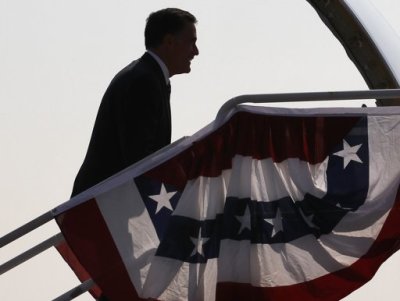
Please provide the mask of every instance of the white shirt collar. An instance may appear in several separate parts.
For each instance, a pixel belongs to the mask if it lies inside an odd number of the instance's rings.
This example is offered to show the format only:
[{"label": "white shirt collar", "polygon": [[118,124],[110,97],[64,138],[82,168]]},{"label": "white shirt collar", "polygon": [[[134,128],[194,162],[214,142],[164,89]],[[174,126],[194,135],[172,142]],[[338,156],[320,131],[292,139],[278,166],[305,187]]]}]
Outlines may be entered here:
[{"label": "white shirt collar", "polygon": [[168,85],[170,81],[169,78],[169,71],[167,67],[163,61],[162,61],[160,57],[150,50],[147,50],[147,51],[156,61],[159,65],[164,75],[167,85]]}]

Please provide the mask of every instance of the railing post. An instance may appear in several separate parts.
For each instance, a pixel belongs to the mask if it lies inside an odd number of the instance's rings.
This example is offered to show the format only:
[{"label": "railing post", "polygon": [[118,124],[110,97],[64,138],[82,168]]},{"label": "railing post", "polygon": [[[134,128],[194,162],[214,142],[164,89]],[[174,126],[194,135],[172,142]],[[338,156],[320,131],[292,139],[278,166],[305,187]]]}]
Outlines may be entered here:
[{"label": "railing post", "polygon": [[12,242],[35,229],[48,222],[54,218],[53,214],[52,209],[33,220],[14,230],[0,238],[0,248],[1,248]]},{"label": "railing post", "polygon": [[33,247],[17,256],[12,259],[1,265],[0,266],[0,275],[4,274],[5,273],[15,267],[19,265],[37,255],[51,247],[56,245],[64,240],[63,234],[59,233],[52,237]]},{"label": "railing post", "polygon": [[56,298],[51,301],[69,301],[88,291],[89,289],[95,285],[95,282],[91,279],[86,280],[86,281],[70,290]]}]

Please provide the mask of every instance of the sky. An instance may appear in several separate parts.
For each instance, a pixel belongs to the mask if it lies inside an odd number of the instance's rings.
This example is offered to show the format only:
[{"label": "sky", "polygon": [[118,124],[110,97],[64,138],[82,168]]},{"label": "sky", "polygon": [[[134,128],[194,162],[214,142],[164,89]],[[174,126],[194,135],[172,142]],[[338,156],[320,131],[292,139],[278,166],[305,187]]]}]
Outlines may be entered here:
[{"label": "sky", "polygon": [[[173,76],[171,97],[173,128],[173,140],[191,135],[212,121],[223,103],[237,95],[318,91],[365,90],[367,86],[339,43],[321,21],[311,6],[304,0],[204,0],[200,1],[188,0],[176,1],[78,0],[0,0],[0,184],[2,195],[0,202],[0,232],[1,236],[68,200],[74,178],[83,160],[101,98],[112,77],[122,68],[144,52],[143,32],[146,19],[150,12],[166,7],[179,7],[190,11],[198,18],[197,31],[200,55],[193,60],[191,74]],[[52,248],[0,277],[0,300],[51,300],[79,283],[54,249]],[[400,279],[400,254],[395,254],[381,268],[373,280],[343,300],[350,301],[393,300],[397,294],[396,287]],[[0,250],[0,264],[58,232],[55,222],[51,222],[27,236]],[[396,31],[400,33],[400,4],[395,0],[371,0]],[[347,101],[335,103],[311,103],[294,105],[305,107],[374,105],[374,101]],[[75,300],[93,300],[86,293]],[[294,106],[286,103],[278,106]]]}]

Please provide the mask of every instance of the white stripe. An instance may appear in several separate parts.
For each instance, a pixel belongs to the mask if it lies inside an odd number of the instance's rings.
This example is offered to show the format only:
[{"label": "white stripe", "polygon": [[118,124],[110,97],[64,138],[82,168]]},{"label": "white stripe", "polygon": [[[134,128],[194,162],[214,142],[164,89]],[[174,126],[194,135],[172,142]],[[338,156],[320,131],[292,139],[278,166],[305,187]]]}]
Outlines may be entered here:
[{"label": "white stripe", "polygon": [[154,257],[144,289],[143,298],[155,298],[159,300],[171,301],[182,300],[199,300],[210,301],[215,300],[215,295],[218,275],[217,271],[218,267],[218,259],[209,259],[206,264],[192,264],[168,258],[158,257]]},{"label": "white stripe", "polygon": [[257,160],[247,157],[236,155],[233,159],[232,169],[223,171],[220,177],[199,177],[187,183],[181,197],[177,207],[173,214],[192,218],[200,220],[211,219],[215,219],[216,215],[223,213],[226,199],[228,197],[246,198],[251,197],[252,200],[267,202],[290,196],[295,200],[302,200],[306,192],[320,198],[324,196],[327,190],[326,183],[326,170],[328,162],[328,158],[321,163],[315,165],[293,158],[288,159],[280,163],[274,163],[271,159]]},{"label": "white stripe", "polygon": [[199,220],[211,219],[215,219],[217,214],[223,213],[225,204],[225,200],[227,195],[227,191],[231,176],[231,170],[226,170],[218,177],[199,177],[193,180],[188,181],[182,194],[177,207],[174,211],[174,215],[184,216]]},{"label": "white stripe", "polygon": [[146,280],[149,268],[154,255],[159,243],[158,237],[153,226],[151,219],[145,207],[139,192],[132,180],[110,191],[102,194],[96,197],[97,203],[111,233],[117,248],[132,282],[140,296],[143,285]]},{"label": "white stripe", "polygon": [[318,197],[323,197],[326,192],[326,171],[328,159],[319,164],[313,165],[295,158],[290,158],[280,163],[274,163],[272,159],[256,160],[249,157],[235,156],[233,160],[231,179],[228,190],[228,196],[243,198],[251,197],[252,200],[263,201],[274,201],[289,196],[296,200],[302,200],[306,192]]},{"label": "white stripe", "polygon": [[[271,287],[294,284],[319,277],[328,273],[328,269],[344,267],[338,263],[332,262],[331,256],[326,253],[321,245],[316,240],[314,236],[306,236],[287,244],[252,244],[248,241],[238,241],[226,240],[222,241],[218,265],[218,280],[221,282],[228,282],[250,283],[254,286],[261,287]],[[315,259],[322,262],[330,263],[329,267],[314,263]]]}]

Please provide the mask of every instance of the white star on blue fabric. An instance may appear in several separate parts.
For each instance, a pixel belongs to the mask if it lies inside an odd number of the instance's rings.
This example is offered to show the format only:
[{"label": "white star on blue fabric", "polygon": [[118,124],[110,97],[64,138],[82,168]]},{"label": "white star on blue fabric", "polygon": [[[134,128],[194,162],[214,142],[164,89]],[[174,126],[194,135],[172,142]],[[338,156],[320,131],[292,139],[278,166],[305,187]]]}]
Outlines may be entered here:
[{"label": "white star on blue fabric", "polygon": [[300,207],[299,210],[299,211],[301,215],[303,218],[303,219],[310,228],[321,229],[316,225],[312,222],[312,221],[314,217],[314,214],[309,215],[307,216]]},{"label": "white star on blue fabric", "polygon": [[235,217],[241,224],[241,226],[238,233],[239,234],[245,230],[246,229],[251,230],[251,217],[250,213],[249,206],[246,206],[246,208],[244,214],[241,216],[235,216]]},{"label": "white star on blue fabric", "polygon": [[265,221],[273,227],[272,230],[271,237],[275,236],[277,233],[283,231],[282,221],[282,217],[279,209],[278,207],[275,218],[265,218],[264,221]]},{"label": "white star on blue fabric", "polygon": [[194,255],[198,254],[204,257],[204,254],[203,245],[210,239],[208,238],[201,237],[201,231],[199,231],[199,234],[197,238],[191,237],[190,238],[193,244],[194,244],[194,248],[190,256],[194,256]]},{"label": "white star on blue fabric", "polygon": [[160,193],[159,195],[153,195],[148,197],[150,198],[157,202],[156,214],[164,207],[170,210],[171,211],[173,211],[172,204],[171,206],[170,199],[176,194],[176,190],[175,192],[167,192],[165,187],[163,183],[161,186]]},{"label": "white star on blue fabric", "polygon": [[339,156],[343,158],[343,162],[344,166],[343,168],[344,170],[351,161],[355,161],[360,163],[364,163],[362,161],[357,154],[358,151],[362,145],[363,144],[361,144],[354,146],[350,146],[344,139],[343,142],[343,150],[342,150],[338,152],[334,153],[334,155]]}]

